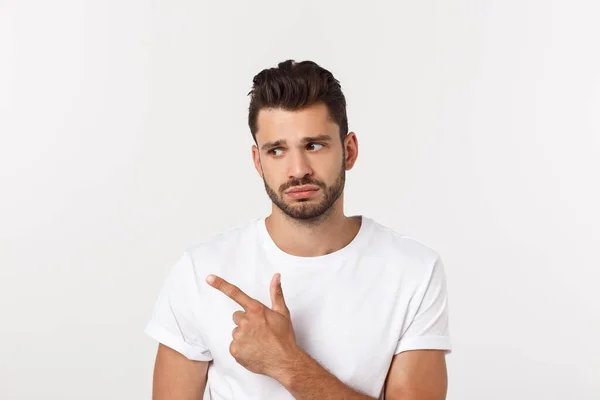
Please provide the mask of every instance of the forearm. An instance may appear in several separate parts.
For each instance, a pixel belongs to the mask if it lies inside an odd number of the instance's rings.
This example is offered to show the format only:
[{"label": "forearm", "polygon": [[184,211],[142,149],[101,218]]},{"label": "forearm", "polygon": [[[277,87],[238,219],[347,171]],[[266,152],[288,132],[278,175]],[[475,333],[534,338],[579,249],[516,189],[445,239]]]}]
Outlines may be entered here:
[{"label": "forearm", "polygon": [[331,400],[338,399],[351,400],[376,400],[375,398],[367,396],[357,391],[346,385],[324,368],[315,360],[306,353],[300,350],[293,358],[293,361],[289,363],[274,376],[292,395],[295,399],[300,400],[324,399]]}]

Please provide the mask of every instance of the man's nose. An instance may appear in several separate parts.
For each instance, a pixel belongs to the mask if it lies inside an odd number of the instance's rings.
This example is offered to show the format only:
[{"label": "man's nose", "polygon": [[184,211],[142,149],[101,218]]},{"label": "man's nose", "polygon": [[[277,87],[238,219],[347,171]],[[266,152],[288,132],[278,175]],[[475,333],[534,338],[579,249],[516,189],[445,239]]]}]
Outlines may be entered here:
[{"label": "man's nose", "polygon": [[312,175],[313,171],[307,158],[302,152],[292,152],[289,156],[289,161],[290,161],[288,174],[290,178],[302,179],[303,177]]}]

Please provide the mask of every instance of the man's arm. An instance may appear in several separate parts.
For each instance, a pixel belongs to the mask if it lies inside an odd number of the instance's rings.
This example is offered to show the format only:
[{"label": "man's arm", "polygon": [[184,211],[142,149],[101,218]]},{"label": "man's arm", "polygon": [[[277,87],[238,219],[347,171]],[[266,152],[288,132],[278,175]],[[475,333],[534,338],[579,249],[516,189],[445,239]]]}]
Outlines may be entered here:
[{"label": "man's arm", "polygon": [[[417,350],[403,352],[394,356],[386,379],[385,392],[385,400],[445,400],[447,390],[447,372],[444,351],[434,350]],[[311,399],[377,400],[350,388],[326,370],[307,354],[300,351],[290,364],[282,369],[276,377],[297,400]]]},{"label": "man's arm", "polygon": [[[297,345],[288,307],[285,302],[278,273],[272,277],[270,289],[272,309],[244,293],[240,288],[215,275],[209,275],[206,279],[207,283],[223,293],[245,309],[232,314],[236,327],[232,333],[233,340],[230,346],[230,353],[240,365],[252,372],[269,376],[277,380],[298,400],[316,399],[377,400],[361,393],[346,385],[324,368]],[[418,318],[413,319],[411,326],[399,343],[397,354],[392,361],[387,378],[389,384],[386,393],[389,398],[399,400],[444,400],[446,391],[446,378],[445,349],[448,348],[447,336],[431,335],[431,330],[423,330],[421,325],[431,324],[429,314],[439,315],[438,308],[429,305],[429,302],[421,302],[422,308]],[[430,285],[436,291],[432,294],[433,300],[438,300],[443,292]],[[442,350],[418,350],[422,348],[438,348]],[[441,306],[445,305],[445,297],[441,296]],[[443,323],[445,318],[436,317]]]},{"label": "man's arm", "polygon": [[299,350],[295,356],[291,357],[273,377],[281,383],[290,393],[297,400],[330,399],[359,400],[376,400],[376,398],[370,397],[347,386],[336,377],[324,368],[315,360],[302,350]]},{"label": "man's arm", "polygon": [[184,400],[197,400],[202,399],[206,385],[209,362],[194,361],[187,358],[178,352],[159,343],[154,369],[152,397],[153,400],[169,400],[173,399]]},{"label": "man's arm", "polygon": [[443,400],[446,398],[448,382],[445,355],[445,351],[441,350],[414,350],[412,351],[404,351],[394,356],[387,376],[385,390],[385,400]]}]

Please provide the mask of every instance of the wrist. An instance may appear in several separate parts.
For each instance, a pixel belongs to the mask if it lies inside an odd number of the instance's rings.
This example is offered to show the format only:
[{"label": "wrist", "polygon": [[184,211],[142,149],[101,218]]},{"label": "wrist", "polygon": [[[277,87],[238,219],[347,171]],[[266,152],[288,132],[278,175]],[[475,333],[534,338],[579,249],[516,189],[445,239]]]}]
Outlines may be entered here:
[{"label": "wrist", "polygon": [[269,374],[284,386],[289,387],[293,382],[293,377],[300,373],[307,360],[307,355],[301,348],[297,346],[285,353],[280,362],[274,366],[273,374]]}]

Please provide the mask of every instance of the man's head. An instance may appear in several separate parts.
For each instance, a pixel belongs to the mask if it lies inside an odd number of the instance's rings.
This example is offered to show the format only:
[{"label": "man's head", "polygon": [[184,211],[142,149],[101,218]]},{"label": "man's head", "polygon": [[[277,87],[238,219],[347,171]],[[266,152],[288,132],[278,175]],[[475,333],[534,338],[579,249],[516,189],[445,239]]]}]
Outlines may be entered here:
[{"label": "man's head", "polygon": [[279,64],[277,68],[265,69],[254,77],[249,110],[248,123],[255,142],[253,157],[256,169],[263,179],[267,193],[275,205],[285,214],[294,219],[316,221],[324,219],[341,200],[345,182],[345,171],[351,169],[357,157],[357,142],[354,133],[348,131],[345,99],[339,83],[330,72],[310,61],[296,63],[290,59]]}]

